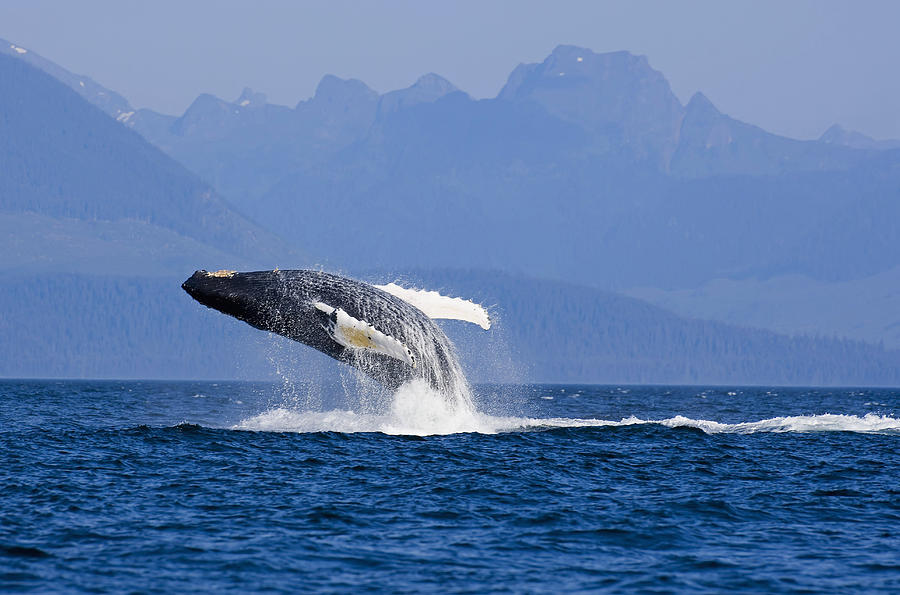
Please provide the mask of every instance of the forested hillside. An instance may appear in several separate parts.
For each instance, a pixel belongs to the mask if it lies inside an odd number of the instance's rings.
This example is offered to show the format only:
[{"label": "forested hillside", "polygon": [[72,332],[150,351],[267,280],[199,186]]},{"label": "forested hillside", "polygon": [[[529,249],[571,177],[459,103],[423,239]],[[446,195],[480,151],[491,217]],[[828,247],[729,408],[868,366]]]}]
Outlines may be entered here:
[{"label": "forested hillside", "polygon": [[[457,343],[464,365],[472,378],[479,381],[529,381],[667,383],[897,385],[900,381],[900,353],[846,340],[794,338],[717,323],[681,318],[638,300],[583,287],[482,272],[444,271],[404,275],[405,284],[439,288],[447,294],[473,298],[488,306],[496,324],[488,333],[473,325],[448,321],[441,323]],[[73,275],[7,276],[0,281],[0,376],[34,376],[140,378],[278,378],[279,372],[305,378],[304,369],[315,375],[334,375],[340,365],[304,346],[260,331],[197,304],[181,290],[178,279]],[[374,281],[390,281],[397,276],[379,274],[368,277]]]},{"label": "forested hillside", "polygon": [[0,375],[10,377],[139,378],[257,378],[266,376],[265,355],[251,329],[198,305],[180,289],[178,279],[55,274],[51,275],[6,275],[0,283],[0,307],[4,313],[0,320]]},{"label": "forested hillside", "polygon": [[[464,366],[475,381],[528,381],[662,383],[900,385],[900,353],[848,340],[795,338],[717,323],[682,318],[635,299],[573,285],[515,277],[493,272],[442,271],[398,276],[407,286],[417,285],[477,300],[489,307],[495,324],[489,332],[467,323],[441,322],[457,343]],[[0,282],[0,376],[25,377],[203,378],[272,379],[282,373],[311,380],[339,373],[340,365],[304,346],[260,331],[197,304],[179,288],[181,279],[60,275],[6,275]],[[367,278],[378,283],[398,279],[397,275],[375,274]]]},{"label": "forested hillside", "polygon": [[469,367],[481,373],[481,358],[499,374],[523,375],[530,380],[569,382],[697,383],[748,384],[896,385],[900,380],[900,350],[888,350],[861,342],[835,338],[790,337],[770,332],[703,320],[680,317],[636,299],[572,284],[537,280],[494,272],[462,271],[419,271],[401,275],[372,275],[372,279],[397,277],[409,285],[441,290],[445,294],[471,298],[489,307],[497,328],[487,333],[464,323],[448,323],[448,332],[469,349]]}]

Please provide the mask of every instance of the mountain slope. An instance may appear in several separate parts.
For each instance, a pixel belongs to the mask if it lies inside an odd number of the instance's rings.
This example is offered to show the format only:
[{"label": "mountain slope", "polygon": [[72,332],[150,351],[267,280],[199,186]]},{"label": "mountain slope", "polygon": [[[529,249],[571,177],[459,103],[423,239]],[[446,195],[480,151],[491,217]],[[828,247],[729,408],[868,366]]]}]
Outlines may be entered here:
[{"label": "mountain slope", "polygon": [[116,92],[104,87],[86,76],[75,74],[32,51],[0,38],[0,54],[16,58],[43,71],[66,85],[85,99],[118,121],[126,121],[134,111],[127,100]]},{"label": "mountain slope", "polygon": [[[105,222],[136,226],[157,237],[153,229],[167,230],[172,241],[180,237],[248,261],[270,262],[291,252],[283,242],[231,210],[209,186],[133,132],[121,126],[53,78],[18,59],[0,56],[0,80],[5,82],[0,101],[0,211],[9,223],[15,217],[49,216],[71,231],[76,222]],[[53,254],[56,237],[49,233],[43,238],[24,235],[22,240],[39,253]],[[145,247],[150,251],[158,244],[153,241]],[[106,258],[114,260],[119,256],[111,252]],[[71,244],[76,250],[81,247],[76,241]],[[7,259],[2,265],[14,265]]]}]

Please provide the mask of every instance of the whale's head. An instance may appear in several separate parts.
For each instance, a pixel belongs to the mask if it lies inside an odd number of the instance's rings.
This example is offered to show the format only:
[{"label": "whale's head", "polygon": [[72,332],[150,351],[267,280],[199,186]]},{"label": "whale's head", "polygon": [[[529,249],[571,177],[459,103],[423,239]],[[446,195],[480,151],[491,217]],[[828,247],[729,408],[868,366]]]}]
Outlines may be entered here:
[{"label": "whale's head", "polygon": [[182,288],[195,300],[206,306],[249,323],[255,326],[269,330],[278,323],[279,313],[276,307],[278,300],[273,293],[273,287],[277,287],[270,278],[275,272],[240,273],[226,270],[213,272],[198,270],[182,284]]}]

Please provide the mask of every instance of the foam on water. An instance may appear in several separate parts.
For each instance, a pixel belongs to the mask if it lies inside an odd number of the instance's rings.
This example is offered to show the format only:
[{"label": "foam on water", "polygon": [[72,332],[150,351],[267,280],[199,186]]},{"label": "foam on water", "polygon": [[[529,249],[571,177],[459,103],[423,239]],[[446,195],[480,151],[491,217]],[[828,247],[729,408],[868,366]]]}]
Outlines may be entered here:
[{"label": "foam on water", "polygon": [[668,419],[648,420],[632,416],[618,420],[563,418],[537,418],[489,415],[479,412],[467,402],[449,399],[433,389],[423,380],[415,380],[401,386],[393,395],[388,408],[381,412],[358,412],[342,409],[323,411],[300,411],[280,406],[241,421],[233,429],[257,431],[309,433],[327,431],[344,433],[375,432],[393,435],[443,435],[461,433],[493,434],[506,432],[587,427],[616,427],[655,424],[671,428],[686,427],[697,428],[708,434],[727,434],[837,432],[900,434],[900,419],[887,415],[867,414],[863,416],[830,414],[776,417],[752,422],[728,423],[677,416]]},{"label": "foam on water", "polygon": [[727,424],[705,420],[696,420],[680,416],[658,422],[669,427],[696,427],[709,434],[724,433],[740,433],[747,434],[761,432],[823,432],[836,431],[870,433],[900,433],[900,419],[889,416],[869,413],[864,416],[831,414],[777,417],[754,422]]},{"label": "foam on water", "polygon": [[478,412],[468,401],[449,399],[429,386],[425,380],[417,379],[402,385],[393,395],[388,408],[383,412],[357,412],[350,410],[337,409],[328,411],[298,411],[283,407],[277,407],[240,422],[233,429],[286,432],[320,432],[329,431],[349,433],[360,432],[377,432],[394,435],[440,435],[471,432],[478,433],[493,433],[518,429],[521,425],[521,419],[490,416]]}]

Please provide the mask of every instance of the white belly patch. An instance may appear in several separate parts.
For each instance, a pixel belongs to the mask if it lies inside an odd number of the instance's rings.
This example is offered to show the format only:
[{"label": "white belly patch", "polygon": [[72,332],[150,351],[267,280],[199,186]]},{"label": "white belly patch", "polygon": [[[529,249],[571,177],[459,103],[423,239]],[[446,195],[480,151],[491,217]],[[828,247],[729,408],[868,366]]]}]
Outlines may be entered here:
[{"label": "white belly patch", "polygon": [[333,307],[322,302],[314,302],[314,307],[328,316],[329,324],[323,327],[336,342],[346,348],[370,350],[397,359],[415,367],[416,364],[411,351],[399,340],[383,333],[367,322],[354,318],[341,309]]}]

